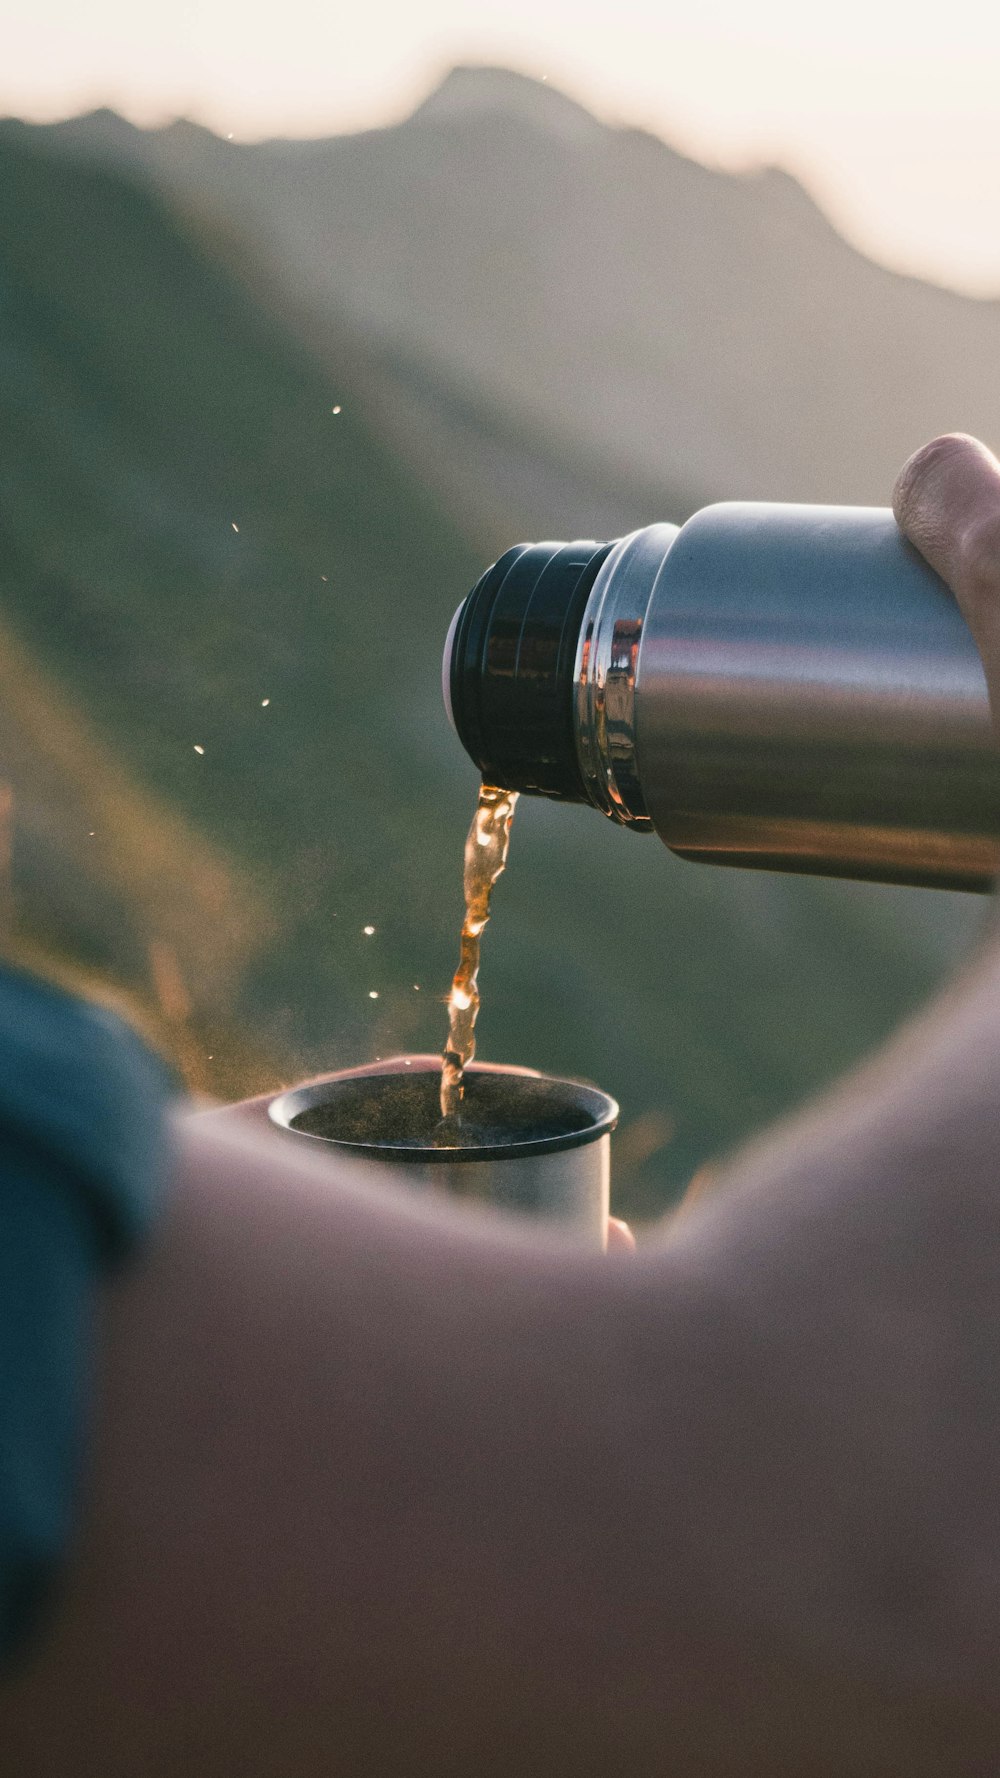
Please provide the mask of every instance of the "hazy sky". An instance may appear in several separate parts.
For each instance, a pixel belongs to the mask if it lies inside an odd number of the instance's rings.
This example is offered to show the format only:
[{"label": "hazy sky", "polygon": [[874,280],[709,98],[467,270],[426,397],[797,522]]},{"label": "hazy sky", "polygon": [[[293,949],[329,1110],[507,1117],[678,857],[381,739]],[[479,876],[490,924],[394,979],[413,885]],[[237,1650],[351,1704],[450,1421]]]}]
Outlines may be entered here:
[{"label": "hazy sky", "polygon": [[691,0],[675,8],[666,0],[503,0],[491,8],[458,0],[358,0],[349,5],[287,0],[263,10],[238,0],[1,0],[0,110],[37,118],[57,117],[98,104],[112,104],[140,123],[189,114],[236,138],[334,133],[400,117],[455,61],[496,62],[549,78],[611,119],[640,123],[703,159],[735,167],[772,159],[800,175],[846,233],[887,262],[981,292],[1000,294],[1000,6],[977,0],[904,5],[895,0],[839,0],[835,8],[790,0]]}]

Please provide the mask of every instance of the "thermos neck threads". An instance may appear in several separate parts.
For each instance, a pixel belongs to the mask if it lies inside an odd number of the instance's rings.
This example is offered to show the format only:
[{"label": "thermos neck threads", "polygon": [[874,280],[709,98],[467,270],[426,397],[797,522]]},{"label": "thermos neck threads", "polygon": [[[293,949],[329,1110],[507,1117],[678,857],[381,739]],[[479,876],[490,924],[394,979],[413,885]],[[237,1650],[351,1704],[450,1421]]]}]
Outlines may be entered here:
[{"label": "thermos neck threads", "polygon": [[488,782],[511,790],[588,803],[592,798],[582,776],[575,729],[575,678],[579,639],[587,603],[599,571],[613,546],[604,541],[518,545],[502,556],[479,581],[462,606],[453,628],[448,676],[452,719],[460,740]]}]

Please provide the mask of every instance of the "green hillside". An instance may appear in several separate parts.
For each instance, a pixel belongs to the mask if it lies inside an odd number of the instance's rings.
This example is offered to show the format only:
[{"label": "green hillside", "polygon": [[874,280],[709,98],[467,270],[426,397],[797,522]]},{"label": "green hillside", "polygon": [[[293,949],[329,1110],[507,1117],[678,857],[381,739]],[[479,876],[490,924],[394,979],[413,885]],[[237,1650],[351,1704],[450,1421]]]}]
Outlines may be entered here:
[{"label": "green hillside", "polygon": [[[283,924],[283,946],[244,987],[243,1015],[263,1020],[276,1051],[306,1049],[312,1061],[368,1049],[390,1014],[358,992],[358,970],[386,968],[399,932],[386,920],[374,964],[371,942],[355,942],[403,873],[412,873],[415,924],[428,899],[418,815],[407,817],[400,773],[413,773],[417,811],[428,802],[435,775],[419,710],[438,712],[436,653],[451,608],[476,566],[352,415],[348,380],[332,385],[228,282],[191,249],[161,209],[121,182],[62,167],[26,149],[13,132],[1,140],[0,219],[4,273],[0,390],[8,450],[1,471],[3,607],[22,635],[104,728],[137,773],[243,859]],[[409,944],[400,942],[399,969],[411,976]]]},{"label": "green hillside", "polygon": [[[158,202],[120,179],[41,152],[18,126],[4,126],[0,149],[0,616],[149,802],[222,859],[255,912],[253,944],[230,944],[226,910],[177,878],[176,926],[195,924],[238,962],[215,972],[177,939],[172,952],[197,1021],[230,1031],[200,1058],[205,1084],[230,1094],[259,1078],[246,1057],[271,1056],[274,1080],[405,1049],[438,1048],[459,918],[461,851],[476,781],[440,711],[439,648],[453,607],[483,565],[371,424],[346,344],[338,375],[311,358]],[[697,1163],[843,1066],[928,989],[951,943],[940,916],[950,918],[957,947],[976,909],[938,897],[932,919],[920,895],[696,869],[673,862],[657,842],[614,831],[593,812],[522,804],[486,950],[480,1053],[594,1077],[623,1101],[622,1204],[638,1212],[668,1201]],[[108,973],[142,986],[135,942],[124,958],[121,918],[108,911],[101,960]],[[22,923],[38,917],[19,871],[15,831],[14,893]],[[88,767],[95,797],[102,768],[96,752]],[[136,873],[135,921],[148,918]],[[58,944],[76,943],[64,918]]]}]

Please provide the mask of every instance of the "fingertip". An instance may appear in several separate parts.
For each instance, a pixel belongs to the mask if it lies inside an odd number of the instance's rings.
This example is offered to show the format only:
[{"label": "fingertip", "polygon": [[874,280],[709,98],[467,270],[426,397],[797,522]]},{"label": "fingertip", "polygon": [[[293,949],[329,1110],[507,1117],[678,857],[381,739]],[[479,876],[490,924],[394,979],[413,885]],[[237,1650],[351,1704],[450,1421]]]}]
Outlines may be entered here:
[{"label": "fingertip", "polygon": [[951,432],[936,436],[913,452],[899,472],[893,489],[892,506],[897,521],[905,532],[927,520],[929,507],[935,515],[940,501],[957,482],[967,484],[971,479],[982,481],[984,472],[991,482],[996,478],[1000,486],[1000,463],[992,451],[980,440],[966,433]]},{"label": "fingertip", "polygon": [[635,1237],[629,1225],[621,1219],[609,1217],[608,1222],[608,1236],[607,1243],[608,1251],[636,1251]]}]

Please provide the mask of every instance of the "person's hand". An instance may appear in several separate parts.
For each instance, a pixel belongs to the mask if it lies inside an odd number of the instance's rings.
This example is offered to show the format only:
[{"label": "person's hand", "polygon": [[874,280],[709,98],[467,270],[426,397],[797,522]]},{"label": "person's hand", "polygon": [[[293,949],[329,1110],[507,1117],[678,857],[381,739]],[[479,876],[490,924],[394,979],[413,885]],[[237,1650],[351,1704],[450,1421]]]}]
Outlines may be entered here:
[{"label": "person's hand", "polygon": [[901,530],[952,589],[979,648],[986,673],[995,725],[1000,729],[1000,462],[984,444],[964,434],[947,434],[928,442],[910,457],[897,477],[893,497],[894,513]]},{"label": "person's hand", "polygon": [[609,1217],[607,1246],[609,1251],[635,1251],[635,1238],[629,1225],[621,1219]]}]

